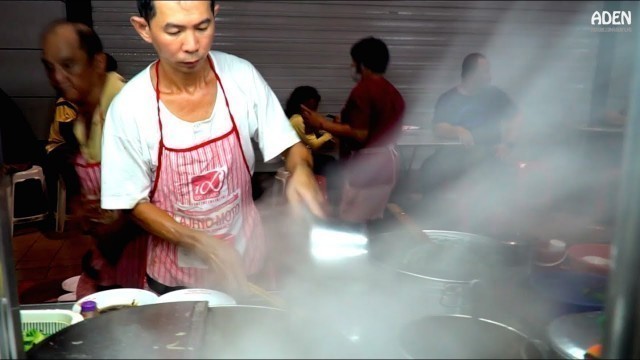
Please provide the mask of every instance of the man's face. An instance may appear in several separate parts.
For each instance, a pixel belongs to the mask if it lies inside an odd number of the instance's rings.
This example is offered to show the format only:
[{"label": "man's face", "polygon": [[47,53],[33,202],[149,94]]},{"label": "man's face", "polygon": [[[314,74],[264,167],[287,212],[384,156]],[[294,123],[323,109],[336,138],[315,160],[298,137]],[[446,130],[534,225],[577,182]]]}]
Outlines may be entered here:
[{"label": "man's face", "polygon": [[42,60],[44,66],[51,85],[62,94],[65,99],[78,104],[85,101],[93,86],[98,82],[97,80],[104,69],[100,69],[97,61],[89,61],[86,53],[80,48],[79,39],[74,29],[70,26],[60,26],[45,36],[43,41]]},{"label": "man's face", "polygon": [[351,71],[351,77],[354,82],[359,82],[361,79],[362,75],[361,66],[357,65],[355,61],[353,59],[350,67]]},{"label": "man's face", "polygon": [[487,59],[483,58],[479,58],[476,70],[474,74],[474,82],[478,88],[489,86],[491,83],[491,72],[490,65]]},{"label": "man's face", "polygon": [[157,52],[160,59],[176,70],[183,73],[191,73],[207,65],[207,56],[212,44],[215,32],[214,17],[210,1],[154,1],[156,14],[150,22],[150,30],[149,34],[153,45]]}]

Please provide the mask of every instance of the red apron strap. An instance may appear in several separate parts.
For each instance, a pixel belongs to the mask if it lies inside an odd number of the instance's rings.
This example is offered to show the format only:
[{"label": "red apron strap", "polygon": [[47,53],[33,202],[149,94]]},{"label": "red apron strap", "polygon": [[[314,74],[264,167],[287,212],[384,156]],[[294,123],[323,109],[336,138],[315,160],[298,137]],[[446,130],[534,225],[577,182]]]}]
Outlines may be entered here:
[{"label": "red apron strap", "polygon": [[159,104],[160,98],[160,91],[159,89],[160,85],[159,66],[160,60],[158,60],[155,65],[156,81],[156,89],[155,87],[157,109],[157,113],[160,136],[157,159],[157,167],[156,171],[153,185],[149,195],[150,201],[154,197],[157,187],[160,172],[162,164],[162,153],[164,148],[163,137],[163,131],[160,113],[160,108]]},{"label": "red apron strap", "polygon": [[239,131],[236,124],[235,119],[231,111],[227,96],[222,82],[214,67],[212,58],[208,56],[210,66],[219,84],[222,91],[223,95],[228,111],[232,124],[233,130],[240,147],[242,156],[246,169],[251,177],[251,173],[250,168],[242,147],[242,142],[239,133]]}]

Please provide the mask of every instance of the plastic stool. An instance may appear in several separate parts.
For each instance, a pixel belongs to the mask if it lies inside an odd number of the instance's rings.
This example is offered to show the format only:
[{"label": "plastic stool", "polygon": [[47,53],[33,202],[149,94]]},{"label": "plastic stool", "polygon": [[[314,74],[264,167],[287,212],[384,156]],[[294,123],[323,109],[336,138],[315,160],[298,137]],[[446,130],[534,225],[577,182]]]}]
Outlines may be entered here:
[{"label": "plastic stool", "polygon": [[48,213],[46,211],[43,213],[27,217],[15,218],[14,216],[15,186],[17,183],[32,179],[39,180],[41,183],[43,192],[46,197],[46,186],[44,174],[42,169],[40,166],[34,165],[28,170],[16,173],[12,175],[12,186],[9,195],[9,211],[11,222],[11,227],[10,234],[13,238],[13,232],[14,224],[24,222],[39,221],[45,219]]}]

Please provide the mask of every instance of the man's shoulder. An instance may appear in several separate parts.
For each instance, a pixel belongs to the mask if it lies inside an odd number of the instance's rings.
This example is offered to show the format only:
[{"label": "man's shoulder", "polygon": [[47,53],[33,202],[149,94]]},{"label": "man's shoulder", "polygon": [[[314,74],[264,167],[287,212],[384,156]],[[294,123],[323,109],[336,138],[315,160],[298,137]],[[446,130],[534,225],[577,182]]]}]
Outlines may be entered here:
[{"label": "man's shoulder", "polygon": [[130,107],[131,110],[140,107],[140,102],[142,99],[149,98],[155,99],[153,92],[153,88],[149,76],[149,67],[147,67],[128,81],[119,84],[119,90],[111,102],[117,106],[123,106]]},{"label": "man's shoulder", "polygon": [[487,88],[485,91],[486,94],[493,97],[508,97],[508,95],[505,91],[498,87],[494,85],[492,85],[488,87]]},{"label": "man's shoulder", "polygon": [[224,52],[214,50],[210,52],[211,55],[214,59],[216,65],[219,71],[223,73],[229,72],[244,71],[254,68],[253,64],[247,60],[236,55],[231,54]]},{"label": "man's shoulder", "polygon": [[457,86],[454,86],[440,95],[438,98],[438,102],[450,101],[451,99],[456,98],[461,95],[459,91],[458,90]]}]

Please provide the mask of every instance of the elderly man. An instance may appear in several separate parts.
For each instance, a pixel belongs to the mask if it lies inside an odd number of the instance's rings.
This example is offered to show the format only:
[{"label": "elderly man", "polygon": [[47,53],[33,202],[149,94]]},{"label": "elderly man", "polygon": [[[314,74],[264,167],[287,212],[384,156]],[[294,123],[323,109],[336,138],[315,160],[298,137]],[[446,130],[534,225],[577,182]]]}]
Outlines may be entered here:
[{"label": "elderly man", "polygon": [[287,190],[290,199],[304,202],[315,213],[322,216],[323,198],[313,175],[311,156],[289,123],[274,93],[252,64],[238,57],[217,51],[210,51],[215,33],[215,17],[219,10],[214,1],[157,1],[141,0],[137,2],[140,15],[132,17],[131,22],[143,40],[153,45],[159,58],[128,82],[109,108],[104,133],[102,208],[131,210],[134,217],[151,235],[148,254],[147,284],[155,292],[162,293],[186,287],[212,287],[235,293],[247,293],[250,279],[256,282],[264,267],[266,246],[259,214],[252,198],[251,179],[255,159],[250,139],[257,140],[265,160],[285,154],[287,168],[291,174]]},{"label": "elderly man", "polygon": [[82,221],[88,233],[94,237],[97,249],[84,259],[84,272],[77,287],[77,295],[82,296],[108,287],[143,287],[144,250],[144,238],[137,241],[132,240],[140,233],[135,224],[119,213],[102,211],[99,202],[101,189],[100,168],[102,156],[102,134],[106,111],[112,100],[124,85],[124,79],[115,72],[107,72],[107,58],[98,35],[90,28],[83,24],[60,21],[55,21],[46,28],[42,37],[42,60],[51,84],[64,99],[57,104],[56,121],[69,120],[67,131],[61,131],[63,143],[76,145],[70,147],[71,159],[79,178],[81,197],[75,211]]}]

